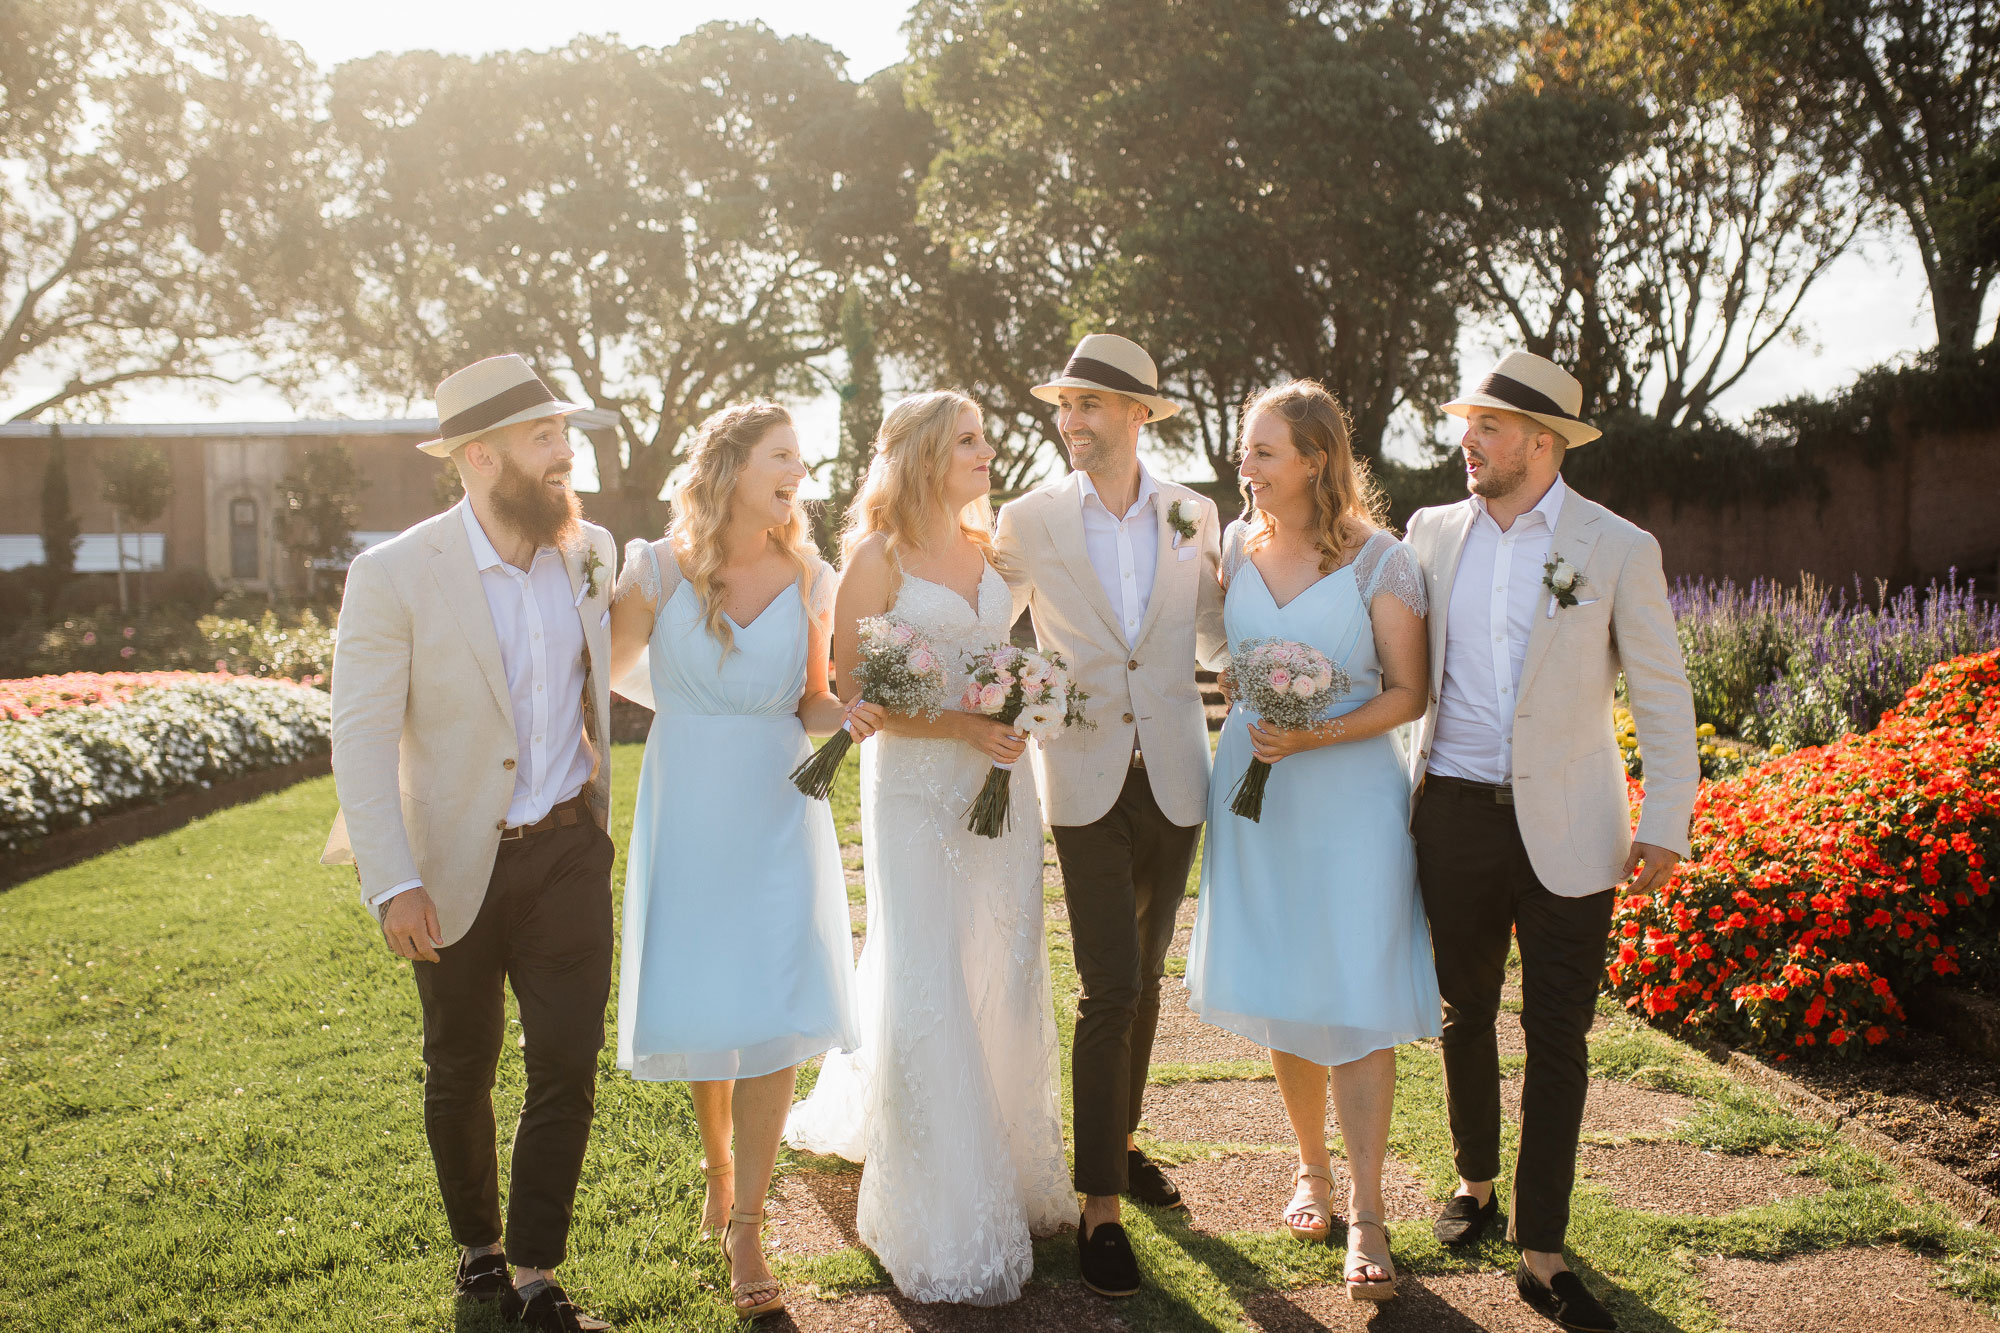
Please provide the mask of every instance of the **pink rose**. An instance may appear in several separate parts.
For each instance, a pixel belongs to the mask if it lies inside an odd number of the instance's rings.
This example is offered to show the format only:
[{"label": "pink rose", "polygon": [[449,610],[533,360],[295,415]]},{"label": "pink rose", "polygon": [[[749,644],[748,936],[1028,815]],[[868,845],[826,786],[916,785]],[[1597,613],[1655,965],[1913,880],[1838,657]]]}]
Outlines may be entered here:
[{"label": "pink rose", "polygon": [[122,634],[125,639],[129,640],[133,638],[136,632],[133,627],[126,627],[122,629]]},{"label": "pink rose", "polygon": [[1279,692],[1284,692],[1289,688],[1292,678],[1291,673],[1282,667],[1276,667],[1269,673],[1268,682],[1272,689]]},{"label": "pink rose", "polygon": [[82,638],[82,643],[86,646],[90,646],[96,643],[97,637],[93,631],[86,631]]},{"label": "pink rose", "polygon": [[994,683],[1009,688],[1015,683],[1015,678],[1012,672],[1003,667],[996,669],[994,673]]},{"label": "pink rose", "polygon": [[976,682],[969,682],[963,694],[961,701],[962,706],[965,711],[980,711],[983,694],[982,687]]},{"label": "pink rose", "polygon": [[937,664],[934,656],[928,648],[919,648],[909,657],[909,666],[912,671],[920,675],[928,674],[934,670]]},{"label": "pink rose", "polygon": [[890,631],[891,642],[899,646],[907,644],[914,638],[914,632],[908,624],[894,624]]},{"label": "pink rose", "polygon": [[1307,676],[1299,676],[1294,679],[1292,685],[1292,691],[1298,698],[1310,698],[1320,688],[1314,678]]},{"label": "pink rose", "polygon": [[120,649],[120,657],[128,659],[135,655],[136,650],[130,646],[125,646]]},{"label": "pink rose", "polygon": [[1009,690],[997,684],[990,684],[983,687],[980,699],[979,710],[986,713],[995,713],[1005,704]]}]

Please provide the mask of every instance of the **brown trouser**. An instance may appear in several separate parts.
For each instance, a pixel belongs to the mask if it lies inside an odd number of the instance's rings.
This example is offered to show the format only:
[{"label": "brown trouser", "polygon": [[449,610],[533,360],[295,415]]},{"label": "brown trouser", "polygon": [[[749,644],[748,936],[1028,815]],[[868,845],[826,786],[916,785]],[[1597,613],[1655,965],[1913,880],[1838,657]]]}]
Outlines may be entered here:
[{"label": "brown trouser", "polygon": [[1176,825],[1160,812],[1144,769],[1133,768],[1111,810],[1091,825],[1053,827],[1081,988],[1072,1057],[1074,1108],[1074,1184],[1088,1196],[1117,1196],[1127,1189],[1126,1139],[1138,1126],[1159,1012],[1161,979],[1201,828]]},{"label": "brown trouser", "polygon": [[484,903],[467,935],[440,950],[438,963],[414,963],[424,1022],[424,1124],[453,1238],[460,1246],[486,1246],[502,1240],[492,1088],[505,1033],[505,986],[510,982],[518,1004],[525,1048],[526,1095],[514,1137],[505,1237],[506,1257],[516,1265],[550,1269],[562,1262],[593,1113],[598,1054],[602,1047],[613,954],[610,875],[615,853],[611,838],[590,820],[500,844]]},{"label": "brown trouser", "polygon": [[1501,1120],[1496,1022],[1510,940],[1517,937],[1522,958],[1523,1024],[1526,1047],[1519,1150],[1510,1198],[1509,1237],[1526,1249],[1559,1253],[1564,1248],[1580,1128],[1588,1086],[1588,1035],[1605,966],[1613,891],[1576,898],[1557,896],[1542,886],[1532,869],[1511,804],[1500,804],[1490,792],[1435,776],[1426,780],[1413,823],[1420,884],[1430,928],[1443,1009],[1442,1054],[1456,1170],[1467,1181],[1495,1180],[1499,1172]]}]

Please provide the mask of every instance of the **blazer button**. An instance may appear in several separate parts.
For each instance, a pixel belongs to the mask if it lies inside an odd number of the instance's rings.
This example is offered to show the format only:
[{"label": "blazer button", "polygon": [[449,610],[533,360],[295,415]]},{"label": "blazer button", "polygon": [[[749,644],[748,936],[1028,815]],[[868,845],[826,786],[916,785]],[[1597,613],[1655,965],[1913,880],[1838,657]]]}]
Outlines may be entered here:
[{"label": "blazer button", "polygon": [[510,771],[515,769],[516,763],[515,759],[510,758],[503,761],[502,768]]},{"label": "blazer button", "polygon": [[1134,722],[1134,715],[1129,712],[1122,714],[1122,721],[1127,724]]},{"label": "blazer button", "polygon": [[1127,662],[1128,670],[1136,670],[1139,665],[1135,659]]}]

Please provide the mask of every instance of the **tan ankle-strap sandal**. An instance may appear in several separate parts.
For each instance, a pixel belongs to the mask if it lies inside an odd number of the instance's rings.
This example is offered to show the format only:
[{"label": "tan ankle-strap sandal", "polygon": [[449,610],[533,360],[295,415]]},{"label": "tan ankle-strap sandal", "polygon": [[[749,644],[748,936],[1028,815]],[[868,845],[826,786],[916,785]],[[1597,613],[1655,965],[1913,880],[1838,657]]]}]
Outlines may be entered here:
[{"label": "tan ankle-strap sandal", "polygon": [[[1334,1180],[1329,1170],[1300,1163],[1295,1170],[1296,1191],[1282,1218],[1293,1238],[1310,1243],[1324,1243],[1331,1232],[1330,1195]],[[1315,1180],[1324,1183],[1324,1190],[1315,1190],[1308,1182]],[[1304,1223],[1294,1219],[1309,1219]]]},{"label": "tan ankle-strap sandal", "polygon": [[[718,1165],[711,1166],[705,1158],[701,1161],[700,1170],[708,1182],[707,1194],[714,1195],[716,1181],[726,1176],[733,1176],[734,1163],[733,1156]],[[716,1238],[727,1224],[712,1224],[708,1221],[709,1213],[708,1201],[705,1197],[701,1235],[704,1239]],[[731,1199],[732,1206],[734,1201],[732,1188]]]},{"label": "tan ankle-strap sandal", "polygon": [[[1349,1220],[1346,1257],[1342,1269],[1349,1300],[1377,1302],[1388,1300],[1396,1294],[1397,1277],[1390,1251],[1389,1236],[1381,1218],[1371,1210],[1354,1209]],[[1362,1269],[1375,1267],[1384,1274],[1383,1278],[1370,1280],[1362,1277]],[[1371,1228],[1379,1243],[1371,1243],[1370,1234],[1365,1228]]]},{"label": "tan ankle-strap sandal", "polygon": [[732,1304],[736,1314],[742,1318],[753,1319],[783,1310],[784,1304],[781,1283],[772,1279],[737,1283],[733,1278],[734,1262],[730,1247],[731,1233],[736,1226],[761,1228],[766,1213],[762,1209],[752,1212],[741,1212],[731,1209],[721,1239],[722,1252],[730,1275]]}]

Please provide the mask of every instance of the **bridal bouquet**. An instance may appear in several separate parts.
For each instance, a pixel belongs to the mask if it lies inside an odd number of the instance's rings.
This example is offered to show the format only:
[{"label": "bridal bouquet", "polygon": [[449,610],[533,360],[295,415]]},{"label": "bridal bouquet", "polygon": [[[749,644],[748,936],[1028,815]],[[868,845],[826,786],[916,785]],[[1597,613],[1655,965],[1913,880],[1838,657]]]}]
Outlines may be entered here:
[{"label": "bridal bouquet", "polygon": [[[1232,656],[1230,672],[1241,698],[1258,713],[1268,727],[1279,730],[1308,730],[1325,719],[1331,706],[1352,686],[1348,674],[1311,646],[1287,640],[1269,638],[1248,640]],[[1259,822],[1271,765],[1254,757],[1232,793],[1231,810],[1237,815]]]},{"label": "bridal bouquet", "polygon": [[[1042,743],[1054,738],[1069,725],[1091,726],[1082,709],[1088,697],[1070,678],[1065,660],[1058,653],[1026,650],[1010,644],[1000,644],[967,656],[968,683],[961,702],[965,711],[985,714],[1020,728]],[[1011,766],[995,765],[969,809],[969,831],[995,839],[1011,824],[1010,797]]]},{"label": "bridal bouquet", "polygon": [[[942,710],[946,689],[944,663],[934,646],[908,623],[886,615],[859,621],[859,661],[853,676],[865,701],[911,717],[920,713],[933,718]],[[853,743],[851,731],[845,724],[789,776],[801,792],[815,799],[827,799],[838,768]]]}]

